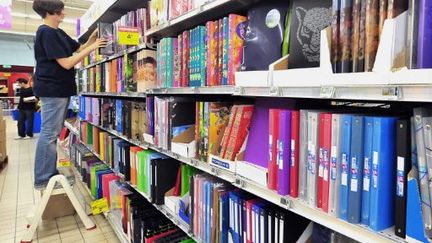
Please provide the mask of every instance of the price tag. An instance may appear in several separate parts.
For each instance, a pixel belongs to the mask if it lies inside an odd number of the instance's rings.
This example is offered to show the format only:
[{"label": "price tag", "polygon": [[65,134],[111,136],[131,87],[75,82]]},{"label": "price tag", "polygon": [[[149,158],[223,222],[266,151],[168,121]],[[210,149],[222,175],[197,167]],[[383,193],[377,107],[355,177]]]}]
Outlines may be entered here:
[{"label": "price tag", "polygon": [[134,27],[120,27],[118,33],[118,41],[120,45],[139,45],[140,40],[140,36],[138,30],[138,28]]},{"label": "price tag", "polygon": [[335,96],[335,88],[333,87],[321,87],[320,92],[320,97],[323,98],[334,98]]},{"label": "price tag", "polygon": [[105,198],[101,198],[101,199],[93,201],[91,204],[91,206],[92,214],[95,215],[105,212],[109,210],[108,205],[107,199]]},{"label": "price tag", "polygon": [[400,88],[398,87],[386,87],[382,89],[382,96],[387,99],[390,100],[397,100],[399,99],[401,95]]},{"label": "price tag", "polygon": [[71,163],[69,159],[60,159],[57,163],[57,167],[70,167],[71,165]]}]

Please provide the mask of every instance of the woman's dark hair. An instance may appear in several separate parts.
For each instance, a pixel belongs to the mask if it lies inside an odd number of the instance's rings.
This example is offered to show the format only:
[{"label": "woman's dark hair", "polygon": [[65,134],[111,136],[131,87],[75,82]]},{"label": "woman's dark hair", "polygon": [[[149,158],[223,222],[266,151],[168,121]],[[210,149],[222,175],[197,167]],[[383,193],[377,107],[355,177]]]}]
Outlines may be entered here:
[{"label": "woman's dark hair", "polygon": [[53,15],[56,14],[60,14],[61,12],[64,8],[64,3],[60,0],[34,0],[33,5],[33,10],[39,15],[43,18],[46,18],[47,14]]},{"label": "woman's dark hair", "polygon": [[17,82],[21,84],[21,83],[28,84],[28,80],[27,80],[23,78],[19,78],[18,77]]}]

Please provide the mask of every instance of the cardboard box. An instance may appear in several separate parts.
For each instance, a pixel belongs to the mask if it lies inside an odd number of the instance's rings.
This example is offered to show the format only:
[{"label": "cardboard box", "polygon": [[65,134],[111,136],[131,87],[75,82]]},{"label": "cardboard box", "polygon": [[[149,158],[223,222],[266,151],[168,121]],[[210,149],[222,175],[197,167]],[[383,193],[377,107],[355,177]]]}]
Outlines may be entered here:
[{"label": "cardboard box", "polygon": [[67,195],[65,194],[61,194],[57,195],[52,195],[49,200],[47,204],[44,212],[42,216],[42,220],[53,219],[59,217],[67,216],[75,214],[75,210]]},{"label": "cardboard box", "polygon": [[195,133],[195,126],[192,126],[179,135],[173,138],[171,142],[171,150],[172,152],[188,158],[192,158],[195,157],[196,148]]}]

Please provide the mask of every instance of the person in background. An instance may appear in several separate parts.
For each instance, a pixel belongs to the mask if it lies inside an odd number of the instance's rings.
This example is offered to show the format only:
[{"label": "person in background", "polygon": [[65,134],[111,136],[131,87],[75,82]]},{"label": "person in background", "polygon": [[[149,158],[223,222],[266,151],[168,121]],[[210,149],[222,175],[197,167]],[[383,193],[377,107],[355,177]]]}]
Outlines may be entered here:
[{"label": "person in background", "polygon": [[38,190],[43,190],[47,185],[51,177],[58,174],[57,165],[57,139],[64,124],[66,113],[69,103],[70,97],[77,94],[77,89],[75,81],[75,73],[74,66],[80,62],[93,51],[99,48],[106,46],[107,41],[104,39],[97,39],[97,31],[93,32],[86,43],[81,45],[64,32],[59,26],[63,21],[65,17],[64,8],[64,3],[59,0],[33,0],[33,9],[43,20],[36,33],[34,48],[36,62],[33,88],[35,95],[39,97],[41,101],[41,119],[42,119],[40,136],[36,147],[34,173],[34,187]]},{"label": "person in background", "polygon": [[19,92],[19,97],[20,97],[18,106],[19,114],[17,128],[18,126],[18,135],[17,139],[33,138],[33,129],[34,115],[36,107],[37,98],[34,96],[32,87],[29,85],[29,81],[20,77],[17,81],[20,87]]}]

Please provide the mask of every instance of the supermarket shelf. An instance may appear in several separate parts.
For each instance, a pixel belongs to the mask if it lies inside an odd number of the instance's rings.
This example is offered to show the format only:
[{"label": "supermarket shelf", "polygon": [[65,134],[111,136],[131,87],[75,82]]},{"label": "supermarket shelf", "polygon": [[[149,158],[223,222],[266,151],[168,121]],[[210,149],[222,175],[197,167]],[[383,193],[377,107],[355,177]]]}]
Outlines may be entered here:
[{"label": "supermarket shelf", "polygon": [[[153,206],[161,212],[176,225],[184,232],[190,237],[196,241],[197,242],[199,242],[191,232],[190,229],[189,225],[181,219],[170,210],[164,205],[160,205],[152,204]],[[143,193],[138,190],[136,186],[131,184],[128,181],[127,183],[131,186],[140,194],[150,202],[152,201]]]},{"label": "supermarket shelf", "polygon": [[165,88],[151,89],[147,91],[147,94],[156,94],[154,95],[163,94],[216,94],[223,95],[221,94],[230,95],[234,93],[234,87],[232,86],[208,86],[206,87],[183,87],[169,88]]},{"label": "supermarket shelf", "polygon": [[130,242],[127,237],[127,235],[123,232],[122,228],[115,220],[114,216],[108,211],[109,212],[105,212],[104,215],[113,229],[119,239],[121,243],[130,243]]},{"label": "supermarket shelf", "polygon": [[83,43],[88,39],[91,34],[97,27],[97,22],[109,23],[113,23],[128,12],[139,8],[143,8],[147,5],[147,1],[140,1],[120,0],[116,0],[100,14],[100,16],[94,20],[87,30],[78,37],[79,42]]},{"label": "supermarket shelf", "polygon": [[143,98],[149,95],[162,95],[185,94],[205,94],[212,95],[210,94],[219,95],[231,95],[235,92],[235,87],[231,86],[211,86],[209,87],[188,87],[168,88],[164,88],[150,89],[145,92],[119,92],[121,93],[113,92],[81,92],[80,94],[84,96],[105,97],[118,97],[139,98]]},{"label": "supermarket shelf", "polygon": [[91,124],[136,145],[146,149],[151,149],[171,157],[221,179],[227,182],[231,183],[235,186],[266,200],[318,223],[358,241],[366,243],[371,242],[405,242],[404,240],[394,235],[393,231],[389,229],[378,233],[371,230],[364,226],[352,224],[332,216],[320,210],[309,206],[303,200],[280,195],[259,184],[228,171],[219,168],[202,161],[182,156],[169,151],[158,148],[153,145],[136,141],[132,141],[114,131],[89,123]]},{"label": "supermarket shelf", "polygon": [[[80,140],[81,144],[82,144],[95,156],[101,161],[105,164],[108,165],[111,169],[111,166],[104,161],[106,160],[102,160],[99,154],[92,148],[86,144],[81,141]],[[121,173],[117,173],[115,174],[123,179],[125,178],[123,174]]]},{"label": "supermarket shelf", "polygon": [[121,93],[113,92],[82,92],[79,94],[83,96],[102,97],[114,97],[133,98],[144,98],[146,97],[146,93],[134,92],[119,92]]},{"label": "supermarket shelf", "polygon": [[214,0],[196,9],[190,11],[174,19],[170,20],[166,23],[146,31],[146,36],[149,37],[159,38],[173,36],[178,35],[181,31],[195,27],[200,24],[205,24],[206,21],[216,19],[237,11],[245,9],[260,0],[251,0],[247,1],[241,0]]},{"label": "supermarket shelf", "polygon": [[[189,225],[182,220],[177,216],[175,215],[163,205],[159,205],[151,204],[154,206],[166,216],[176,225],[183,231],[196,241],[197,241],[192,234],[191,234],[189,229]],[[135,185],[133,185],[129,182],[125,182],[127,183],[132,187],[140,194],[150,202],[152,201],[144,194],[137,189]],[[88,146],[84,144],[89,150],[103,162],[106,163],[106,162],[102,160],[96,152],[88,147]],[[118,233],[116,232],[117,235],[122,235],[123,231],[122,231]],[[113,229],[117,227],[114,225],[112,225]],[[126,241],[121,241],[124,242],[128,242],[126,238]],[[118,239],[122,238],[124,237],[118,237],[120,238]]]},{"label": "supermarket shelf", "polygon": [[74,125],[70,123],[66,120],[65,119],[64,125],[70,132],[74,134],[79,136],[79,130],[73,126]]},{"label": "supermarket shelf", "polygon": [[[123,231],[121,226],[117,224],[115,220],[114,221],[114,216],[108,211],[109,212],[104,212],[103,214],[111,226],[121,243],[130,243],[130,242],[127,238],[126,234]],[[72,166],[72,170],[75,176],[75,183],[80,183],[79,187],[84,190],[79,191],[82,193],[87,193],[88,197],[87,198],[83,194],[85,202],[89,208],[92,200],[94,200],[90,191],[90,190],[84,182],[82,182],[82,178],[75,166]]]},{"label": "supermarket shelf", "polygon": [[155,46],[156,45],[143,43],[137,46],[134,46],[127,49],[119,52],[111,56],[106,57],[92,64],[91,64],[79,69],[82,70],[87,69],[103,63],[109,61],[113,60],[128,54],[140,51],[141,50],[148,48],[155,48]]},{"label": "supermarket shelf", "polygon": [[286,87],[243,87],[223,86],[201,87],[162,88],[149,90],[145,93],[131,92],[130,93],[124,92],[120,93],[110,92],[83,92],[80,94],[84,96],[103,97],[144,98],[149,95],[201,94],[214,95],[228,95],[248,97],[273,97],[296,98],[326,99],[341,100],[387,101],[416,102],[432,102],[432,84],[420,84],[416,85],[373,85],[353,86],[349,85],[327,86],[304,86],[300,87],[296,86]]},{"label": "supermarket shelf", "polygon": [[67,157],[69,158],[70,156],[70,154],[68,150],[61,145],[59,144],[58,143],[57,147],[60,151],[61,152]]}]

